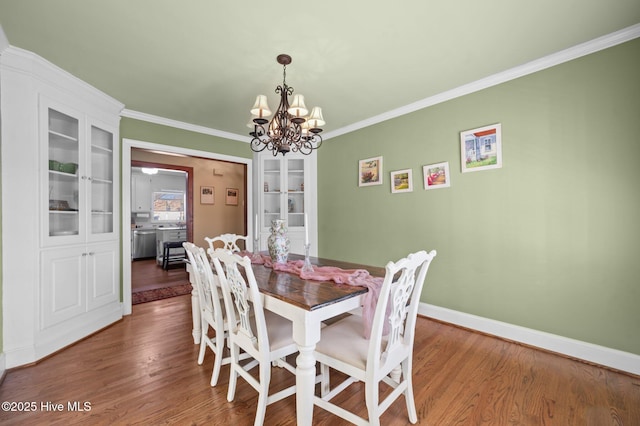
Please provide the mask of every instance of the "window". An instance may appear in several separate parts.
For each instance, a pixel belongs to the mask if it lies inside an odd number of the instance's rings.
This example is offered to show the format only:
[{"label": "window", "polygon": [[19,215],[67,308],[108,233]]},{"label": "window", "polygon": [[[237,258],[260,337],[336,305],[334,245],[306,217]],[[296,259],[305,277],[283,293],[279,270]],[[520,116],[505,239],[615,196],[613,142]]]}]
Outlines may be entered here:
[{"label": "window", "polygon": [[152,199],[153,221],[165,221],[174,222],[179,221],[184,221],[186,217],[185,207],[186,203],[186,197],[184,192],[173,192],[161,191],[152,193]]}]

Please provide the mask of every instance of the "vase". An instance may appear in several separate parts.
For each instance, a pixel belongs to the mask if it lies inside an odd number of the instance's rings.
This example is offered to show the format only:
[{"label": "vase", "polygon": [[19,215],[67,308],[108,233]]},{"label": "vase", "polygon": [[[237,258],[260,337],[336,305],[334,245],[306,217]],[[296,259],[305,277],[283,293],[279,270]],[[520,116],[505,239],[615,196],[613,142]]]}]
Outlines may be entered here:
[{"label": "vase", "polygon": [[269,236],[267,241],[269,254],[273,262],[278,263],[286,263],[287,261],[290,248],[290,241],[287,235],[287,230],[286,221],[281,219],[272,220],[271,231],[271,235]]}]

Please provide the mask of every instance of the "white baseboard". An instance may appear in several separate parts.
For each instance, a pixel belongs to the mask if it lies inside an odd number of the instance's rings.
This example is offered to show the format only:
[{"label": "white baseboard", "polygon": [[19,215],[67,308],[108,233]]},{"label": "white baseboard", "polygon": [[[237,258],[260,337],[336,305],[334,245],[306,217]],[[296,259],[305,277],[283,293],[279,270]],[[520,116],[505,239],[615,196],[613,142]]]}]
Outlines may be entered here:
[{"label": "white baseboard", "polygon": [[0,353],[0,378],[4,377],[4,376],[6,369],[6,360],[4,352]]},{"label": "white baseboard", "polygon": [[640,376],[640,356],[630,353],[593,344],[494,320],[441,307],[424,303],[421,303],[419,307],[420,314],[431,318],[481,332],[543,349],[629,373]]}]

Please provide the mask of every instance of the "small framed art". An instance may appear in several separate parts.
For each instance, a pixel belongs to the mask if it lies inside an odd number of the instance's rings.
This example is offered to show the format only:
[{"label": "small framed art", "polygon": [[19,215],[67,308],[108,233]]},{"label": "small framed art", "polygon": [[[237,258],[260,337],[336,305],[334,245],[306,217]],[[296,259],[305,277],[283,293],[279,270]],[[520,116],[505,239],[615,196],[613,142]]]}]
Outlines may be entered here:
[{"label": "small framed art", "polygon": [[200,189],[200,203],[203,204],[214,204],[214,187],[208,186],[201,186]]},{"label": "small framed art", "polygon": [[226,191],[226,205],[238,205],[238,189],[232,188],[227,188]]},{"label": "small framed art", "polygon": [[449,162],[443,162],[423,166],[424,189],[426,190],[443,188],[450,187],[450,181]]},{"label": "small framed art", "polygon": [[382,185],[382,175],[383,171],[382,166],[383,157],[381,155],[380,157],[376,157],[365,159],[359,161],[359,170],[358,174],[359,178],[359,186]]},{"label": "small framed art", "polygon": [[461,168],[463,173],[477,171],[500,168],[502,167],[501,132],[501,123],[491,125],[460,132],[461,160]]},{"label": "small framed art", "polygon": [[406,169],[404,170],[394,171],[390,173],[391,177],[391,189],[392,193],[412,192],[413,188],[412,181],[412,169]]}]

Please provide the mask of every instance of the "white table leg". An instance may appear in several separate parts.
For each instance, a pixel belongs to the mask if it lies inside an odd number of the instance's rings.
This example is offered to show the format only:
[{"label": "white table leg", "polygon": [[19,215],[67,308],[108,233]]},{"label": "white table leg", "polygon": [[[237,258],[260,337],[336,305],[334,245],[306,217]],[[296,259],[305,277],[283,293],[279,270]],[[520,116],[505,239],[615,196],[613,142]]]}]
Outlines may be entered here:
[{"label": "white table leg", "polygon": [[296,413],[298,426],[311,426],[313,418],[316,368],[315,367],[316,361],[314,355],[315,345],[319,341],[320,333],[320,321],[311,321],[308,317],[303,320],[294,321],[294,341],[298,344],[299,354],[296,360]]},{"label": "white table leg", "polygon": [[201,321],[199,303],[199,297],[195,286],[192,291],[191,303],[192,305],[192,318],[193,324],[192,335],[194,340],[194,344],[199,344],[201,336]]},{"label": "white table leg", "polygon": [[313,352],[315,348],[315,344],[311,346],[299,346],[299,354],[296,360],[297,364],[296,371],[296,405],[297,425],[311,425],[313,413],[313,399],[315,384],[315,360]]},{"label": "white table leg", "polygon": [[189,280],[192,287],[191,298],[192,316],[193,326],[192,331],[192,335],[194,340],[194,344],[199,344],[201,339],[201,322],[198,291],[193,279],[192,278],[192,272],[191,265],[187,263],[186,268],[189,275]]}]

